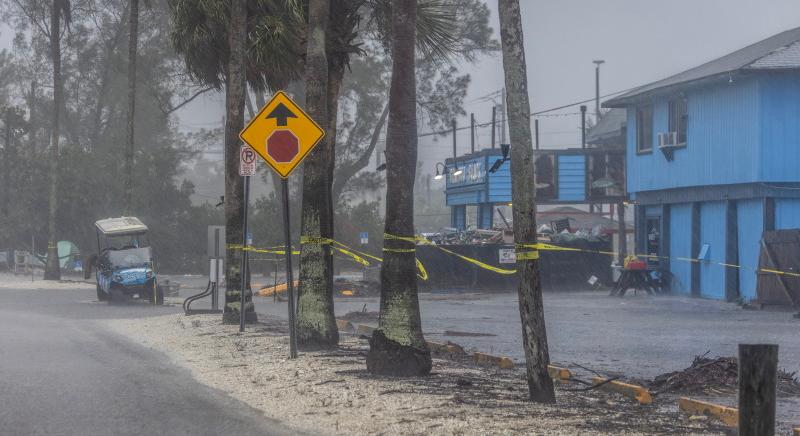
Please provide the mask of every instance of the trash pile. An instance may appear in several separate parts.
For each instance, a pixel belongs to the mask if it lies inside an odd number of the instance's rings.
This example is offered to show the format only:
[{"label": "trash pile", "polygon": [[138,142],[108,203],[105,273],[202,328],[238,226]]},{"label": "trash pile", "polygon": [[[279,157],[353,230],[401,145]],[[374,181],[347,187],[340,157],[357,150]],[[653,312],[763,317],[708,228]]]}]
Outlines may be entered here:
[{"label": "trash pile", "polygon": [[460,230],[453,228],[443,228],[440,232],[432,233],[424,233],[421,235],[428,240],[438,245],[469,244],[493,244],[504,243],[504,234],[503,230],[470,228],[466,230]]},{"label": "trash pile", "polygon": [[[701,356],[696,356],[690,366],[684,370],[667,373],[655,377],[649,385],[650,389],[656,393],[691,394],[716,395],[731,395],[736,393],[738,385],[738,361],[736,357],[727,357],[707,358],[707,353]],[[800,396],[800,381],[796,378],[795,373],[789,373],[779,368],[777,376],[777,395]]]}]

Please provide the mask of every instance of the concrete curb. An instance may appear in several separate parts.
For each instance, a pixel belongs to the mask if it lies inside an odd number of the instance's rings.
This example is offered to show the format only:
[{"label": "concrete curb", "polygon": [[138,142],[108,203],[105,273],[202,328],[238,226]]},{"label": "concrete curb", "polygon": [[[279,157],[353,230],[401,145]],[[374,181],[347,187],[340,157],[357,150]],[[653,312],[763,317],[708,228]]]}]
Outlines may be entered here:
[{"label": "concrete curb", "polygon": [[[695,415],[713,416],[723,422],[726,426],[734,428],[738,426],[738,409],[683,397],[678,399],[678,406],[680,410]],[[798,429],[795,429],[795,436],[798,436]]]},{"label": "concrete curb", "polygon": [[598,388],[605,390],[615,392],[636,400],[641,404],[652,404],[652,396],[646,388],[640,386],[622,382],[616,380],[607,382],[608,379],[603,377],[593,377],[592,382],[596,385],[603,383],[604,384]]}]

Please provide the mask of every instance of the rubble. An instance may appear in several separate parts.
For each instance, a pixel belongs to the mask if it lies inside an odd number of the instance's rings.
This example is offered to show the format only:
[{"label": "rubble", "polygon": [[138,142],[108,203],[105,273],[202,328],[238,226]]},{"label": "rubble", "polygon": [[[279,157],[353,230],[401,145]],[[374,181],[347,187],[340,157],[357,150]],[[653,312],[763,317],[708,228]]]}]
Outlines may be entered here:
[{"label": "rubble", "polygon": [[[736,357],[725,357],[709,358],[704,355],[695,357],[691,365],[683,370],[662,374],[654,378],[649,384],[650,389],[657,393],[716,395],[728,395],[735,394],[738,386],[738,363]],[[796,378],[795,373],[790,373],[779,369],[777,376],[777,394],[787,396],[800,396],[800,381]]]}]

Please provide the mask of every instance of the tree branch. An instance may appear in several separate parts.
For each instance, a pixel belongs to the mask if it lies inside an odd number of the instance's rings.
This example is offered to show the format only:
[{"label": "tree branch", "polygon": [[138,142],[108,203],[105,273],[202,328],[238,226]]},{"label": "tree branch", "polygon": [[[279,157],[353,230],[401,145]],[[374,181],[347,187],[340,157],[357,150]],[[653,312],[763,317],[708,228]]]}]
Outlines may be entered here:
[{"label": "tree branch", "polygon": [[382,130],[388,116],[389,110],[388,101],[375,127],[374,127],[369,146],[366,149],[358,159],[352,163],[339,167],[337,173],[332,189],[333,198],[337,203],[343,191],[348,181],[360,171],[368,165],[369,160],[375,149]]}]

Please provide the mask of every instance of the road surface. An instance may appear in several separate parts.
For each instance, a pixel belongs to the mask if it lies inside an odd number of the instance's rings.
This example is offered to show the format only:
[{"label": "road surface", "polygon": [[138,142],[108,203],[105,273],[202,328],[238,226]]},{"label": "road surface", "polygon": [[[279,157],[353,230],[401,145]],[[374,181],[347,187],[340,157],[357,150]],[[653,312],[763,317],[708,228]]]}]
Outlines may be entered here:
[{"label": "road surface", "polygon": [[179,307],[156,308],[141,304],[111,306],[95,301],[94,288],[92,289],[26,290],[0,289],[0,434],[21,435],[257,435],[290,433],[283,426],[244,404],[194,381],[188,372],[169,363],[166,357],[105,331],[96,319],[137,317],[179,312]]}]

